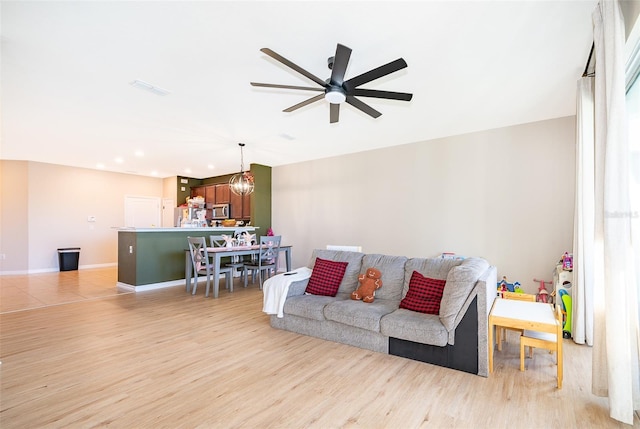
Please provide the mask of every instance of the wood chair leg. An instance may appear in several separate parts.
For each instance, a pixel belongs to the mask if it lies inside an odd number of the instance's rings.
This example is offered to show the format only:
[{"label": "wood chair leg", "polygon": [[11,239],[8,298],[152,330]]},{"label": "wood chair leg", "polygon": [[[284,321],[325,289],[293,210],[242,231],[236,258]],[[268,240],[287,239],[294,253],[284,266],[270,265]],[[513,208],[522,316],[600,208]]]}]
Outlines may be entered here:
[{"label": "wood chair leg", "polygon": [[[525,358],[525,346],[523,342],[521,340],[520,345],[520,371],[525,371],[524,356]],[[531,346],[530,349],[531,351]]]}]

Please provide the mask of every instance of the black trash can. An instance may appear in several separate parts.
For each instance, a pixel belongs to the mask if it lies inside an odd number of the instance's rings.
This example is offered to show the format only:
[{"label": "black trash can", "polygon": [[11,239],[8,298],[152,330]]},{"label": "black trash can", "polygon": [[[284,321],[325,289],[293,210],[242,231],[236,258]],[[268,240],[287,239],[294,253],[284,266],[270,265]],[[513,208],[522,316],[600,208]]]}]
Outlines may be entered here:
[{"label": "black trash can", "polygon": [[80,248],[58,248],[59,266],[60,271],[65,271],[78,270],[78,266],[79,258]]}]

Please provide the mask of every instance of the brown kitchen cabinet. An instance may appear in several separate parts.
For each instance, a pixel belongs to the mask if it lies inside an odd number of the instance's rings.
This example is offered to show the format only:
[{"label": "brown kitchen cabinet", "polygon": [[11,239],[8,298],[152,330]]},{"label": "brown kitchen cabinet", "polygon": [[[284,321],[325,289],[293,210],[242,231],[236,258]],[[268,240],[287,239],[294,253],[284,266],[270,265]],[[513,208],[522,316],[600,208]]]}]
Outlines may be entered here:
[{"label": "brown kitchen cabinet", "polygon": [[242,196],[239,196],[232,192],[230,192],[230,217],[234,219],[243,219],[243,213]]},{"label": "brown kitchen cabinet", "polygon": [[208,204],[214,204],[216,200],[216,187],[214,186],[208,185],[210,186],[205,186],[205,202]]},{"label": "brown kitchen cabinet", "polygon": [[242,219],[249,220],[251,215],[250,210],[251,210],[250,201],[250,195],[240,196],[230,192],[230,198],[231,218],[238,219]]},{"label": "brown kitchen cabinet", "polygon": [[215,204],[230,204],[230,192],[228,184],[216,184],[215,187]]},{"label": "brown kitchen cabinet", "polygon": [[243,196],[243,213],[244,219],[249,220],[251,217],[251,202],[250,195],[247,195]]},{"label": "brown kitchen cabinet", "polygon": [[190,194],[191,198],[194,198],[200,196],[204,198],[206,203],[206,191],[205,186],[198,186],[196,187],[191,187]]}]

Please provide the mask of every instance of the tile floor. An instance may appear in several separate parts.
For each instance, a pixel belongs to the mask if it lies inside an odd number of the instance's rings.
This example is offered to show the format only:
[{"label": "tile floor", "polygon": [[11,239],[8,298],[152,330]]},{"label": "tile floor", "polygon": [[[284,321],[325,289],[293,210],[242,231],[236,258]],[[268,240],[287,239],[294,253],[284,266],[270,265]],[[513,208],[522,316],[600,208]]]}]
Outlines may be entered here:
[{"label": "tile floor", "polygon": [[24,275],[16,275],[0,276],[0,313],[6,313],[62,304],[132,292],[120,290],[116,287],[117,277],[117,267],[91,269]]}]

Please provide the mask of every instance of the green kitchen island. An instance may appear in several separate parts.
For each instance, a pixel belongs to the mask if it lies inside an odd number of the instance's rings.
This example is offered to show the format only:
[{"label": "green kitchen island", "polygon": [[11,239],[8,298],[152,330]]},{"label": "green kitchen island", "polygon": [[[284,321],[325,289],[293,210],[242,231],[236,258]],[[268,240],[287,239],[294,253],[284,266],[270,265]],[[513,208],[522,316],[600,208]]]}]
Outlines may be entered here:
[{"label": "green kitchen island", "polygon": [[118,274],[117,287],[134,291],[143,291],[178,285],[185,285],[185,253],[188,249],[187,236],[205,237],[208,244],[210,235],[232,235],[238,230],[248,231],[255,234],[257,227],[250,226],[242,227],[158,228],[123,228],[118,231]]}]

